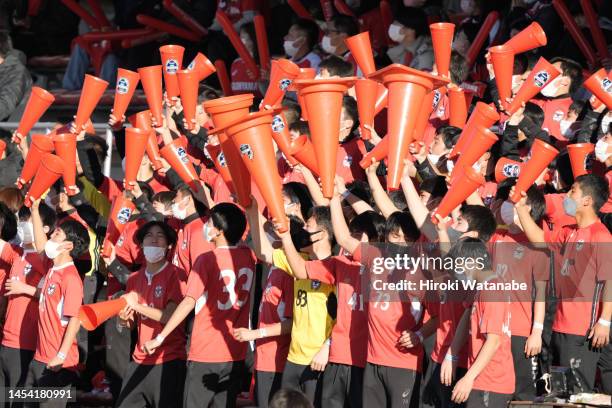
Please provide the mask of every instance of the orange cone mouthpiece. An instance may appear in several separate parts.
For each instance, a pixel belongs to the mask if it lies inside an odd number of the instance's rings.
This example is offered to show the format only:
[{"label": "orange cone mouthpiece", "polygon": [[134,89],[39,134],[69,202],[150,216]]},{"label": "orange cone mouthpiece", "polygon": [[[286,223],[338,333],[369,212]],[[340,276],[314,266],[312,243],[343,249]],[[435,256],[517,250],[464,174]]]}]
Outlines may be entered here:
[{"label": "orange cone mouthpiece", "polygon": [[16,132],[19,135],[17,140],[13,140],[18,144],[21,143],[21,137],[26,137],[29,132],[50,106],[54,102],[55,98],[51,93],[40,87],[33,86],[31,92],[30,96],[24,110]]},{"label": "orange cone mouthpiece", "polygon": [[438,207],[432,215],[431,219],[434,224],[439,223],[435,215],[438,214],[444,219],[458,206],[480,187],[485,184],[485,180],[483,176],[477,172],[470,166],[462,169],[456,183],[452,184]]},{"label": "orange cone mouthpiece", "polygon": [[449,105],[450,110],[449,123],[450,126],[454,126],[460,128],[464,128],[467,118],[468,112],[466,100],[465,93],[463,89],[459,87],[453,87],[448,89]]},{"label": "orange cone mouthpiece", "polygon": [[119,298],[106,301],[83,305],[80,307],[78,316],[82,326],[88,331],[91,331],[95,329],[108,319],[119,314],[119,313],[127,304],[125,300],[121,297]]},{"label": "orange cone mouthpiece", "polygon": [[171,105],[174,105],[173,97],[179,97],[180,92],[177,75],[177,72],[182,69],[182,63],[184,51],[184,47],[176,45],[165,45],[159,48],[163,71],[163,76],[168,99]]},{"label": "orange cone mouthpiece", "polygon": [[154,65],[156,66],[151,66],[139,68],[138,71],[142,85],[150,111],[157,125],[158,126],[162,126],[163,122],[162,111],[163,97],[162,86],[162,65]]},{"label": "orange cone mouthpiece", "polygon": [[77,143],[75,134],[69,133],[63,133],[52,136],[52,138],[56,154],[64,163],[64,169],[63,178],[65,191],[69,196],[74,195],[74,191],[71,187],[76,187],[76,147]]},{"label": "orange cone mouthpiece", "polygon": [[605,104],[608,109],[612,109],[612,81],[606,71],[602,68],[596,72],[583,82],[584,87],[592,93],[597,99]]},{"label": "orange cone mouthpiece", "polygon": [[452,48],[451,49],[454,33],[455,25],[451,23],[435,23],[430,25],[430,29],[435,61],[438,74],[446,78],[450,78],[450,72],[449,72],[451,52]]},{"label": "orange cone mouthpiece", "polygon": [[539,139],[535,139],[531,149],[531,157],[522,168],[515,186],[514,194],[510,197],[512,202],[516,203],[520,200],[522,192],[526,192],[557,155],[560,152],[552,146]]},{"label": "orange cone mouthpiece", "polygon": [[269,85],[263,100],[261,106],[274,106],[279,105],[284,94],[293,81],[298,75],[300,71],[299,67],[294,63],[286,59],[280,59],[276,60],[272,60],[271,65],[270,80]]},{"label": "orange cone mouthpiece", "polygon": [[32,139],[20,176],[17,181],[17,185],[20,189],[31,180],[35,176],[41,162],[43,155],[53,152],[54,148],[53,142],[49,136],[40,134],[34,134],[31,139]]},{"label": "orange cone mouthpiece", "polygon": [[115,198],[112,204],[103,245],[102,252],[102,257],[109,257],[112,252],[112,248],[117,242],[130,219],[136,207],[132,200],[126,198],[123,194],[119,194]]},{"label": "orange cone mouthpiece", "polygon": [[139,82],[139,77],[138,73],[125,69],[119,68],[117,74],[117,80],[115,90],[115,96],[113,108],[113,114],[118,121],[120,122],[127,109]]},{"label": "orange cone mouthpiece", "polygon": [[290,142],[290,154],[297,159],[297,161],[303,165],[309,170],[316,176],[319,176],[319,170],[315,153],[314,147],[309,139],[307,135],[300,135],[299,137]]},{"label": "orange cone mouthpiece", "polygon": [[546,45],[547,41],[546,35],[543,29],[537,22],[534,22],[510,39],[504,45],[509,47],[517,54],[525,52]]},{"label": "orange cone mouthpiece", "polygon": [[367,124],[370,128],[374,126],[375,108],[376,100],[378,93],[378,89],[379,83],[370,79],[360,78],[355,83],[355,89],[357,100],[357,104],[359,116],[361,135],[362,139],[367,140],[371,139],[371,131],[363,126]]},{"label": "orange cone mouthpiece", "polygon": [[101,98],[108,85],[108,82],[86,73],[77,111],[74,122],[77,134],[81,131],[82,127],[87,123]]},{"label": "orange cone mouthpiece", "polygon": [[198,177],[193,165],[190,161],[185,147],[181,143],[180,139],[175,139],[173,142],[163,147],[160,151],[161,155],[177,173],[183,182],[184,182],[195,191],[201,187],[197,181]]},{"label": "orange cone mouthpiece", "polygon": [[195,72],[187,70],[182,70],[177,73],[181,102],[182,103],[184,116],[187,123],[187,129],[192,130],[195,126],[192,120],[195,120],[198,94],[199,82],[197,75]]},{"label": "orange cone mouthpiece", "polygon": [[278,114],[274,116],[272,122],[271,126],[272,130],[272,137],[279,149],[282,153],[291,166],[295,166],[297,164],[297,160],[290,154],[290,146],[291,138],[288,125],[287,124],[285,116],[283,112],[279,112]]},{"label": "orange cone mouthpiece", "polygon": [[506,110],[509,115],[512,115],[520,107],[522,103],[528,101],[535,96],[548,84],[561,74],[560,70],[542,57],[540,58],[528,77],[523,84]]},{"label": "orange cone mouthpiece", "polygon": [[351,54],[364,76],[368,76],[376,71],[375,63],[370,39],[369,32],[365,31],[345,39],[345,43]]},{"label": "orange cone mouthpiece", "polygon": [[501,157],[496,163],[495,172],[495,179],[497,183],[501,183],[503,181],[508,178],[515,177],[519,177],[521,170],[525,163],[521,162],[512,160],[505,157]]},{"label": "orange cone mouthpiece", "polygon": [[500,46],[494,46],[489,49],[490,57],[495,76],[495,80],[498,88],[499,97],[504,108],[508,104],[507,99],[512,97],[512,80],[514,61],[514,53],[513,49],[505,45]]},{"label": "orange cone mouthpiece", "polygon": [[40,198],[63,174],[64,170],[64,162],[57,156],[46,152],[41,159],[40,165],[33,180],[29,190],[25,198],[25,205],[29,208],[33,202]]},{"label": "orange cone mouthpiece", "polygon": [[500,120],[500,116],[496,109],[490,105],[478,101],[464,128],[456,144],[451,151],[448,156],[449,159],[453,159],[464,151],[468,143],[474,129],[480,127],[488,129],[495,123]]},{"label": "orange cone mouthpiece", "polygon": [[125,135],[126,140],[125,145],[125,175],[124,182],[126,190],[131,191],[132,187],[129,183],[137,181],[137,174],[142,162],[150,135],[150,131],[137,128],[125,128]]},{"label": "orange cone mouthpiece", "polygon": [[193,70],[196,72],[199,81],[203,81],[205,79],[209,76],[216,72],[215,66],[203,53],[198,53],[192,62],[188,65],[187,70]]},{"label": "orange cone mouthpiece", "polygon": [[567,149],[571,165],[574,178],[575,178],[581,175],[587,174],[590,167],[590,163],[588,163],[589,155],[594,152],[595,146],[590,143],[579,143],[577,144],[568,145]]}]

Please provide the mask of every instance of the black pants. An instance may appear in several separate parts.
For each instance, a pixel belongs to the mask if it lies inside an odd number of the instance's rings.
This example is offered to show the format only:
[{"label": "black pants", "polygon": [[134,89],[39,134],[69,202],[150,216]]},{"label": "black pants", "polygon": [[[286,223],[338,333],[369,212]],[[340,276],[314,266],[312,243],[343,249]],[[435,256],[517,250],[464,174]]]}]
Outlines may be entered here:
[{"label": "black pants", "polygon": [[536,382],[539,375],[538,356],[527,358],[524,351],[527,337],[517,336],[511,336],[511,347],[515,372],[515,391],[513,397],[514,400],[523,401],[533,401],[536,396]]},{"label": "black pants", "polygon": [[116,402],[116,407],[137,408],[141,408],[146,407],[150,408],[181,407],[185,374],[185,361],[181,360],[175,360],[170,362],[154,365],[147,365],[130,362],[124,378],[121,391],[119,397]]},{"label": "black pants", "polygon": [[342,408],[347,407],[354,408],[358,408],[362,407],[363,383],[364,368],[342,364],[330,363],[326,367],[323,376],[323,382],[322,399],[326,408]]},{"label": "black pants", "polygon": [[[23,387],[26,381],[29,366],[33,358],[34,352],[30,350],[17,349],[3,346],[0,346],[0,387],[14,388],[17,387]],[[8,401],[3,405],[7,408],[11,405]]]},{"label": "black pants", "polygon": [[512,398],[512,394],[503,394],[495,393],[487,391],[476,390],[472,390],[470,394],[466,403],[466,408],[503,408],[507,407],[510,402]]},{"label": "black pants", "polygon": [[322,373],[311,369],[309,365],[300,365],[287,361],[282,378],[282,388],[296,389],[304,393],[316,408],[321,405],[322,381]]},{"label": "black pants", "polygon": [[[34,387],[47,388],[51,387],[58,388],[69,388],[75,385],[78,380],[78,376],[76,372],[66,369],[61,369],[56,372],[47,369],[46,364],[35,360],[32,360],[29,366],[25,384],[25,387]],[[45,408],[56,408],[65,407],[68,401],[56,400],[51,400],[48,402],[31,404],[26,406]]]},{"label": "black pants", "polygon": [[464,376],[467,370],[464,368],[457,367],[455,375],[455,379],[451,386],[447,386],[441,383],[440,377],[441,365],[433,361],[430,361],[423,381],[425,385],[422,389],[421,403],[423,407],[446,408],[459,408],[464,406],[464,404],[458,404],[451,401],[451,394],[456,381]]},{"label": "black pants", "polygon": [[256,371],[256,377],[255,381],[257,406],[260,408],[267,408],[270,400],[281,387],[282,379],[282,372],[272,372]]},{"label": "black pants", "polygon": [[418,407],[419,401],[421,374],[413,370],[400,368],[391,367],[367,363],[364,373],[363,402],[364,407],[396,408]]},{"label": "black pants", "polygon": [[132,331],[124,327],[118,327],[118,317],[113,317],[104,323],[105,336],[106,340],[105,369],[106,375],[110,382],[110,388],[114,398],[117,399],[121,390],[123,377],[127,370],[130,359],[132,339]]},{"label": "black pants", "polygon": [[610,393],[612,373],[612,344],[608,344],[604,349],[595,349],[591,348],[591,340],[584,336],[580,336],[562,333],[553,332],[552,343],[555,356],[555,364],[561,366],[570,368],[574,378],[574,384],[568,384],[569,391],[574,393],[583,392],[594,392],[596,371],[599,365],[604,374],[602,384]]},{"label": "black pants", "polygon": [[244,361],[240,361],[219,363],[206,363],[189,361],[187,365],[187,378],[185,382],[185,390],[183,403],[185,408],[207,407],[212,403],[214,408],[232,407],[236,407],[236,399],[240,391],[241,380],[244,368]]}]

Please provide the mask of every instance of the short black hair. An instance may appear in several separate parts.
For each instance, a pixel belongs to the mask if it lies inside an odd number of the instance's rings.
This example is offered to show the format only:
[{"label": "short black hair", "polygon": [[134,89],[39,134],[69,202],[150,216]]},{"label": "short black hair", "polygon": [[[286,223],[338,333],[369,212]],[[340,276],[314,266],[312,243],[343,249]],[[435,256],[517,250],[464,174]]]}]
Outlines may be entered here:
[{"label": "short black hair", "polygon": [[586,174],[576,177],[575,181],[579,186],[584,196],[590,196],[593,201],[593,208],[597,213],[607,201],[610,194],[608,182],[601,176],[593,174]]},{"label": "short black hair", "polygon": [[230,245],[234,245],[240,241],[246,229],[247,221],[244,213],[237,205],[230,203],[221,203],[216,205],[211,209],[210,216],[212,220],[213,226],[223,232],[225,238]]},{"label": "short black hair", "polygon": [[310,137],[310,131],[309,127],[308,122],[300,120],[290,124],[289,127],[290,131],[294,131],[298,133],[300,135],[305,135],[309,137]]},{"label": "short black hair", "polygon": [[435,176],[424,179],[421,183],[419,187],[420,190],[430,193],[432,198],[438,197],[442,197],[447,194],[448,188],[446,182],[445,177],[441,176]]},{"label": "short black hair", "polygon": [[555,169],[559,176],[561,182],[565,188],[565,189],[569,189],[574,182],[574,178],[570,160],[569,155],[566,149],[564,149],[558,154],[549,167]]},{"label": "short black hair", "polygon": [[463,205],[461,208],[461,214],[468,224],[468,231],[473,231],[478,233],[478,237],[484,241],[489,241],[489,240],[497,228],[497,223],[494,215],[489,208],[479,205]]},{"label": "short black hair", "polygon": [[312,50],[318,42],[319,34],[319,27],[314,21],[307,19],[300,18],[294,24],[298,30],[302,32],[306,38],[306,42],[308,46],[309,50]]},{"label": "short black hair", "polygon": [[545,115],[543,110],[540,106],[536,104],[528,101],[525,105],[524,113],[524,117],[532,121],[537,127],[541,127],[544,122]]},{"label": "short black hair", "polygon": [[66,237],[65,241],[73,243],[73,248],[70,252],[70,255],[73,260],[78,258],[89,249],[90,239],[87,229],[79,222],[74,220],[68,220],[61,223],[58,228],[62,230]]},{"label": "short black hair", "polygon": [[332,55],[324,59],[323,59],[319,65],[319,70],[326,69],[330,76],[347,77],[353,76],[354,72],[354,67],[352,63],[344,60],[338,56]]},{"label": "short black hair", "polygon": [[291,203],[300,204],[301,211],[304,218],[306,218],[310,210],[313,206],[313,201],[308,190],[307,186],[302,183],[298,182],[289,182],[284,184],[282,188],[282,192],[286,195]]},{"label": "short black hair", "polygon": [[172,246],[176,244],[177,240],[177,234],[175,230],[167,224],[163,222],[159,221],[151,221],[138,228],[134,236],[134,240],[138,245],[142,245],[147,234],[153,227],[159,227],[163,232],[166,238],[168,245]]},{"label": "short black hair", "polygon": [[393,204],[398,210],[403,211],[408,207],[408,206],[405,195],[401,189],[400,190],[396,190],[389,192],[389,197]]},{"label": "short black hair", "polygon": [[403,233],[406,240],[415,241],[419,239],[420,235],[420,231],[418,228],[414,219],[410,213],[405,211],[396,211],[389,216],[386,221],[384,234],[386,239],[391,233],[401,230]]},{"label": "short black hair", "polygon": [[356,20],[352,17],[340,14],[333,17],[332,22],[336,31],[339,33],[344,33],[349,37],[358,34],[359,30],[359,26]]},{"label": "short black hair", "polygon": [[16,236],[17,232],[17,220],[15,214],[4,203],[0,202],[0,238],[5,241],[11,241]]},{"label": "short black hair", "polygon": [[440,135],[444,144],[447,149],[451,149],[457,142],[463,129],[453,126],[448,125],[446,126],[442,126],[437,129],[436,133]]},{"label": "short black hair", "polygon": [[353,138],[350,136],[354,136],[354,132],[359,126],[359,117],[357,103],[355,99],[351,96],[345,95],[342,102],[342,106],[348,116],[353,121],[353,125],[351,129],[351,133],[345,140],[345,141]]},{"label": "short black hair", "polygon": [[282,107],[284,108],[283,113],[289,127],[294,123],[299,120],[301,113],[301,108],[299,104],[292,101],[286,98],[282,102]]},{"label": "short black hair", "polygon": [[271,408],[312,408],[313,406],[308,399],[305,394],[297,390],[283,388],[276,392],[270,401],[269,406]]},{"label": "short black hair", "polygon": [[5,58],[11,50],[12,49],[11,40],[9,34],[7,30],[0,30],[0,57]]},{"label": "short black hair", "polygon": [[349,223],[349,232],[356,234],[366,234],[369,242],[384,242],[384,237],[386,220],[382,215],[374,211],[369,210],[355,216]]},{"label": "short black hair", "polygon": [[449,258],[454,260],[463,259],[479,259],[483,265],[482,270],[492,270],[492,263],[491,256],[488,251],[486,241],[478,238],[466,237],[460,239],[451,246],[445,258]]},{"label": "short black hair", "polygon": [[193,192],[187,184],[181,183],[176,190],[176,194],[181,193],[184,197],[191,196],[193,200],[196,211],[199,216],[206,216],[208,213],[208,209],[205,204],[198,200],[196,198]]},{"label": "short black hair", "polygon": [[429,29],[426,12],[422,8],[410,7],[401,7],[395,17],[395,21],[399,22],[403,26],[415,30],[415,37],[418,37],[422,35],[429,35]]},{"label": "short black hair", "polygon": [[[532,207],[531,208],[530,214],[533,220],[537,223],[545,216],[546,207],[545,198],[543,192],[534,185],[533,185],[526,191],[527,197],[526,204]],[[516,184],[517,178],[515,177],[510,177],[498,184],[498,188],[496,194],[495,199],[505,201],[509,199],[511,188]]]},{"label": "short black hair", "polygon": [[310,211],[308,215],[308,219],[314,217],[317,225],[327,232],[329,243],[333,248],[334,242],[334,236],[332,224],[331,219],[331,215],[330,208],[325,206],[314,206]]},{"label": "short black hair", "polygon": [[452,51],[451,54],[449,69],[452,82],[456,84],[460,84],[466,80],[469,74],[470,70],[466,58],[456,51]]},{"label": "short black hair", "polygon": [[151,203],[156,202],[156,201],[161,203],[166,207],[164,208],[169,208],[172,204],[172,202],[176,196],[176,192],[172,191],[162,191],[153,195],[152,200],[151,198]]},{"label": "short black hair", "polygon": [[351,193],[371,206],[374,204],[371,189],[368,183],[362,180],[355,180],[345,185],[347,190]]},{"label": "short black hair", "polygon": [[[55,211],[49,206],[45,202],[41,201],[39,204],[39,213],[43,223],[43,226],[47,226],[50,230],[49,234],[51,233],[55,225],[57,219]],[[31,217],[31,212],[29,208],[24,205],[19,211],[18,215],[20,221],[28,221]]]},{"label": "short black hair", "polygon": [[570,59],[562,57],[555,57],[550,60],[551,65],[557,62],[561,62],[560,66],[563,76],[569,77],[571,81],[569,92],[573,93],[581,86],[582,80],[582,69],[579,63]]}]

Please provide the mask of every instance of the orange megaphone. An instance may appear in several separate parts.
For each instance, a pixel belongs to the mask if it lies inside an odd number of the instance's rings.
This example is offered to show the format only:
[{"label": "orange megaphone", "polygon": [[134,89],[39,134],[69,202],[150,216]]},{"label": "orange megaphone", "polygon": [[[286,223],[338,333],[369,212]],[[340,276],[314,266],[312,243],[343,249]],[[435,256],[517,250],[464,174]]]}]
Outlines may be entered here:
[{"label": "orange megaphone", "polygon": [[372,163],[372,159],[374,159],[378,162],[381,162],[388,154],[388,145],[389,137],[383,137],[379,143],[369,152],[363,157],[359,164],[362,169],[367,169]]},{"label": "orange megaphone", "polygon": [[524,163],[522,162],[512,160],[505,157],[501,157],[496,163],[495,172],[495,179],[497,183],[501,183],[503,181],[508,178],[515,177],[515,178],[519,176]]},{"label": "orange megaphone", "polygon": [[197,75],[194,71],[182,70],[177,73],[181,102],[183,107],[183,111],[188,131],[195,127],[196,108],[197,104],[199,83]]},{"label": "orange megaphone", "polygon": [[289,128],[287,124],[286,119],[282,111],[273,117],[271,128],[272,130],[272,137],[279,149],[287,160],[291,166],[295,166],[297,163],[296,159],[290,154],[290,147],[291,137],[289,132]]},{"label": "orange megaphone", "polygon": [[527,191],[535,181],[559,153],[557,149],[539,139],[535,139],[531,148],[530,158],[521,170],[515,186],[514,194],[510,197],[511,201],[515,203],[519,201],[521,197],[521,193]]},{"label": "orange megaphone", "polygon": [[74,121],[77,134],[81,131],[82,127],[87,123],[101,98],[108,85],[108,82],[92,75],[86,74],[77,111]]},{"label": "orange megaphone", "polygon": [[161,155],[177,173],[183,182],[189,185],[193,190],[197,191],[199,187],[198,176],[191,162],[190,161],[185,148],[179,139],[174,139],[171,143],[163,147],[160,151]]},{"label": "orange megaphone", "polygon": [[54,147],[53,141],[47,135],[35,134],[32,137],[31,143],[19,177],[16,184],[20,189],[31,180],[36,174],[42,159],[42,156],[53,151]]},{"label": "orange megaphone", "polygon": [[78,316],[82,326],[88,331],[91,331],[95,329],[108,319],[118,314],[127,304],[124,298],[120,296],[120,298],[89,304],[82,305],[79,310]]},{"label": "orange megaphone", "polygon": [[161,160],[162,158],[160,154],[156,134],[154,130],[149,130],[149,135],[147,141],[145,150],[154,170],[157,171],[163,168],[163,164]]},{"label": "orange megaphone", "polygon": [[163,124],[162,111],[163,95],[162,90],[162,65],[154,65],[156,66],[151,66],[139,68],[138,71],[143,89],[146,97],[150,112],[155,120],[157,126],[161,126]]},{"label": "orange megaphone", "polygon": [[2,140],[0,140],[0,160],[4,159],[1,157],[3,156],[6,149],[6,143]]},{"label": "orange megaphone", "polygon": [[499,94],[499,98],[504,108],[508,104],[507,99],[512,98],[512,80],[514,61],[514,53],[513,49],[504,45],[489,48],[490,58],[493,68],[496,82]]},{"label": "orange megaphone", "polygon": [[551,64],[541,56],[540,58],[528,77],[524,82],[512,101],[508,106],[506,110],[509,115],[512,115],[523,103],[528,101],[536,95],[548,84],[561,74],[558,68]]},{"label": "orange megaphone", "polygon": [[612,81],[606,72],[602,67],[600,70],[591,75],[588,79],[584,81],[583,86],[588,90],[598,99],[605,104],[608,109],[612,109]]},{"label": "orange megaphone", "polygon": [[430,29],[435,61],[438,74],[447,78],[450,78],[450,74],[449,69],[450,65],[451,49],[454,33],[455,24],[449,23],[435,23],[430,25]]},{"label": "orange megaphone", "polygon": [[456,180],[459,173],[464,167],[470,167],[480,159],[482,155],[486,152],[497,142],[498,138],[493,132],[486,128],[480,127],[472,127],[472,134],[467,143],[465,151],[459,157],[451,173],[451,184]]},{"label": "orange megaphone", "polygon": [[213,63],[203,54],[198,52],[196,56],[188,66],[186,70],[193,70],[196,72],[199,81],[203,81],[207,77],[216,72],[216,69]]},{"label": "orange megaphone", "polygon": [[567,149],[569,157],[574,178],[588,173],[587,169],[591,166],[588,165],[588,158],[590,154],[594,151],[595,146],[590,143],[579,143],[577,144],[567,145]]},{"label": "orange megaphone", "polygon": [[261,104],[262,107],[279,105],[285,92],[300,72],[300,68],[294,63],[286,59],[279,59],[277,60],[272,60],[271,64],[270,79],[268,88]]},{"label": "orange megaphone", "polygon": [[[225,127],[242,116],[247,115],[255,97],[251,94],[242,94],[205,101],[203,105],[205,110],[210,115],[215,128],[220,129]],[[249,206],[251,202],[250,196],[251,186],[250,175],[237,150],[233,143],[224,132],[220,132],[218,136],[227,166],[230,172],[233,185],[240,205],[245,208]],[[215,133],[212,129],[209,134]]]},{"label": "orange megaphone", "polygon": [[139,77],[138,73],[125,69],[119,68],[117,74],[117,79],[115,91],[115,96],[113,108],[113,114],[120,122],[128,107],[139,81]]},{"label": "orange megaphone", "polygon": [[364,76],[368,76],[376,71],[375,63],[370,39],[369,32],[365,31],[345,39],[345,43],[351,54]]},{"label": "orange megaphone", "polygon": [[151,114],[149,110],[145,110],[132,115],[128,119],[132,127],[136,127],[145,130],[152,130],[151,118]]},{"label": "orange megaphone", "polygon": [[65,191],[69,195],[74,195],[73,189],[71,188],[76,187],[76,148],[77,143],[75,134],[69,133],[63,133],[61,134],[55,134],[52,138],[56,154],[64,163],[64,169],[63,178]]},{"label": "orange megaphone", "polygon": [[448,83],[449,80],[398,64],[393,64],[372,74],[370,78],[383,82],[388,90],[388,130],[389,144],[387,186],[391,191],[399,188],[400,181],[403,170],[403,160],[407,157],[408,149],[414,135],[414,129],[420,112],[420,105],[428,92]]},{"label": "orange megaphone", "polygon": [[225,183],[232,192],[234,192],[233,185],[230,173],[222,150],[220,145],[215,145],[207,144],[206,149],[213,162],[217,171],[220,175]]},{"label": "orange megaphone", "polygon": [[[300,68],[300,71],[298,75],[294,80],[305,79],[314,79],[316,75],[316,70],[313,68]],[[308,113],[305,106],[304,102],[303,97],[298,90],[297,95],[297,101],[300,106],[301,110],[301,117],[303,121],[308,121]],[[294,86],[290,86],[287,91],[294,91],[296,90]]]},{"label": "orange megaphone", "polygon": [[125,128],[125,171],[124,186],[127,191],[131,191],[133,187],[129,184],[137,180],[137,176],[146,148],[150,135],[150,131],[137,128]]},{"label": "orange megaphone", "polygon": [[333,194],[337,157],[337,153],[339,142],[338,137],[340,129],[340,118],[344,94],[354,82],[355,78],[329,78],[331,79],[307,80],[298,80],[294,84],[304,98],[305,106],[311,117],[308,123],[315,152],[320,175],[323,195],[327,198],[331,198]]},{"label": "orange megaphone", "polygon": [[32,88],[30,96],[24,110],[13,140],[17,144],[21,143],[23,137],[25,137],[54,101],[55,97],[49,92],[42,88],[34,86]]},{"label": "orange megaphone", "polygon": [[457,155],[461,154],[466,147],[472,134],[473,129],[480,127],[489,129],[494,123],[500,120],[500,116],[496,109],[490,105],[478,101],[464,128],[456,144],[451,151],[448,156],[449,159],[454,159]]},{"label": "orange megaphone", "polygon": [[184,47],[177,45],[165,45],[159,48],[163,71],[163,75],[167,97],[171,105],[174,105],[173,97],[179,97],[180,91],[177,75],[178,71],[182,69],[182,63],[184,51]]},{"label": "orange megaphone", "polygon": [[118,194],[113,201],[107,225],[102,251],[102,257],[109,257],[112,252],[112,248],[117,242],[120,236],[131,217],[136,207],[132,200],[128,199],[122,194]]},{"label": "orange megaphone", "polygon": [[464,201],[481,186],[485,184],[485,180],[483,176],[477,172],[470,166],[463,168],[456,182],[452,184],[443,198],[438,207],[431,216],[431,220],[435,224],[439,223],[435,215],[439,215],[443,219],[447,217],[452,211]]},{"label": "orange megaphone", "polygon": [[276,161],[272,142],[271,127],[274,111],[263,110],[255,113],[251,113],[243,116],[228,126],[225,131],[240,153],[242,159],[254,180],[265,202],[273,220],[274,224],[280,224],[280,232],[288,231],[288,220],[285,214],[281,190],[281,181],[276,166],[270,165]]},{"label": "orange megaphone", "polygon": [[505,43],[504,46],[510,47],[514,52],[516,54],[531,50],[538,47],[545,46],[547,42],[546,34],[542,28],[537,22],[533,22],[527,27],[518,33]]},{"label": "orange megaphone", "polygon": [[300,163],[313,173],[313,175],[317,176],[320,174],[316,157],[314,147],[309,139],[307,135],[301,135],[295,139],[291,141],[290,146],[290,154]]},{"label": "orange megaphone", "polygon": [[360,78],[355,83],[355,89],[357,100],[357,104],[359,116],[361,134],[361,138],[368,141],[371,137],[370,130],[365,128],[364,125],[368,125],[370,127],[374,127],[375,107],[376,98],[377,96],[379,83],[370,79]]},{"label": "orange megaphone", "polygon": [[40,165],[33,180],[29,190],[25,198],[25,206],[30,207],[32,203],[41,197],[43,193],[47,191],[62,175],[64,171],[64,164],[61,158],[55,155],[46,152],[41,158]]},{"label": "orange megaphone", "polygon": [[464,90],[459,87],[452,87],[448,89],[449,105],[450,112],[449,121],[449,126],[454,126],[460,128],[464,128],[467,118],[468,112]]},{"label": "orange megaphone", "polygon": [[414,141],[421,141],[423,138],[432,112],[434,108],[433,103],[437,91],[430,91],[425,97],[421,105],[414,128],[413,137]]}]

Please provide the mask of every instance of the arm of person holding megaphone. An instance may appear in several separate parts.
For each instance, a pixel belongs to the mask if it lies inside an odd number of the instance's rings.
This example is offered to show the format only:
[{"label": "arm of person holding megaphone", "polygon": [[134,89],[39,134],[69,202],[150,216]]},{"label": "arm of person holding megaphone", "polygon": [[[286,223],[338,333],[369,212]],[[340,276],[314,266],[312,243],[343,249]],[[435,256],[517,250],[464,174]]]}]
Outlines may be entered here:
[{"label": "arm of person holding megaphone", "polygon": [[[520,199],[515,204],[516,211],[523,231],[531,243],[538,244],[545,243],[545,234],[543,229],[538,226],[531,216],[530,212],[530,208],[527,204],[527,192],[521,192]],[[513,186],[510,193],[511,198],[514,195],[515,187]]]},{"label": "arm of person holding megaphone", "polygon": [[264,227],[266,220],[258,210],[257,201],[254,197],[251,196],[251,205],[247,207],[245,212],[250,228],[251,237],[253,242],[252,248],[256,256],[259,260],[268,264],[273,264],[273,253],[274,249],[269,240],[267,239]]},{"label": "arm of person holding megaphone", "polygon": [[387,218],[395,212],[400,211],[393,202],[382,186],[377,171],[380,163],[373,157],[369,167],[365,170],[368,183],[375,203],[378,208],[384,217]]},{"label": "arm of person holding megaphone", "polygon": [[349,190],[347,188],[344,180],[341,176],[337,175],[334,180],[335,185],[335,189],[338,193],[342,200],[346,201],[351,207],[357,215],[361,214],[367,211],[373,211],[373,208],[366,202],[358,197]]}]

